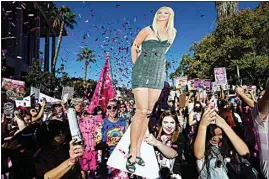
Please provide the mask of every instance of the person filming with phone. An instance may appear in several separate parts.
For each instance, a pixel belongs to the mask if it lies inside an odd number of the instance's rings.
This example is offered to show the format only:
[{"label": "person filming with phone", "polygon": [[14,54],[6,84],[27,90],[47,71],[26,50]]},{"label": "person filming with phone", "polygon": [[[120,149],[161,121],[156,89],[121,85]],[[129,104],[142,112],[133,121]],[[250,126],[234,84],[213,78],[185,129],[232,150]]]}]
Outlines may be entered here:
[{"label": "person filming with phone", "polygon": [[[225,159],[230,152],[230,147],[233,147],[237,153],[241,156],[245,156],[249,154],[249,150],[246,144],[236,134],[223,118],[218,115],[214,109],[207,108],[202,116],[202,118],[199,125],[198,130],[194,144],[194,154],[197,160],[197,164],[199,173],[199,179],[215,178],[228,179],[228,173],[227,164],[228,160]],[[227,143],[230,142],[232,146]]]}]

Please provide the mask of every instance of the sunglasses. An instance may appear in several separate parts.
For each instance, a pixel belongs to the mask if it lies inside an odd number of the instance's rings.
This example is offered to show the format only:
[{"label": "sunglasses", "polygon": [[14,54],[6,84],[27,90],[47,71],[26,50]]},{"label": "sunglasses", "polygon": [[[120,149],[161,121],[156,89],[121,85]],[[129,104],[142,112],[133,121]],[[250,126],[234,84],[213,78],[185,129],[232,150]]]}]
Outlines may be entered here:
[{"label": "sunglasses", "polygon": [[108,106],[107,109],[110,110],[112,109],[115,110],[117,109],[117,106]]},{"label": "sunglasses", "polygon": [[125,106],[121,106],[120,108],[127,108]]}]

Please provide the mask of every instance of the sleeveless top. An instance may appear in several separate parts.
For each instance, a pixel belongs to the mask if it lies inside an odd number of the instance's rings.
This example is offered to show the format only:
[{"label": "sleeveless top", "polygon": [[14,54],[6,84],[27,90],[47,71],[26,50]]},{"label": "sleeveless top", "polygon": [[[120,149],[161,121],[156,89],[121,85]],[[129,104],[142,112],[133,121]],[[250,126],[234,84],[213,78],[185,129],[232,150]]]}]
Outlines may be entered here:
[{"label": "sleeveless top", "polygon": [[[138,88],[140,87],[156,89],[162,89],[164,86],[164,82],[166,79],[166,59],[165,55],[166,51],[170,45],[170,43],[168,43],[168,40],[162,41],[158,38],[158,40],[153,40],[153,39],[142,42],[142,47],[140,55],[137,59],[134,65],[132,72],[132,79],[131,81],[132,85],[132,89]],[[151,25],[150,27],[153,31],[154,33],[154,31]]]}]

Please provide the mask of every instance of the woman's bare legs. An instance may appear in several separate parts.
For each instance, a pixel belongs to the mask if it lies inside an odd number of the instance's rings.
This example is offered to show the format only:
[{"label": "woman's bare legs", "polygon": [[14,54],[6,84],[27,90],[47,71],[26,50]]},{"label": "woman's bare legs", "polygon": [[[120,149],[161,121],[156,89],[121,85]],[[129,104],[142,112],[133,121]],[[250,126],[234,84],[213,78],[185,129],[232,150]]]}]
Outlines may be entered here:
[{"label": "woman's bare legs", "polygon": [[137,146],[137,156],[141,157],[141,153],[140,148],[141,150],[141,145],[143,141],[146,131],[148,127],[149,120],[148,116],[151,114],[155,104],[157,101],[161,93],[161,90],[159,89],[148,89],[148,109],[146,118],[144,119],[140,135]]},{"label": "woman's bare legs", "polygon": [[148,88],[137,88],[133,91],[134,95],[136,107],[136,111],[133,120],[131,124],[130,138],[131,142],[130,151],[130,155],[132,155],[130,162],[133,163],[136,161],[137,151],[138,142],[141,135],[142,129],[141,125],[142,126],[146,117],[148,109]]}]

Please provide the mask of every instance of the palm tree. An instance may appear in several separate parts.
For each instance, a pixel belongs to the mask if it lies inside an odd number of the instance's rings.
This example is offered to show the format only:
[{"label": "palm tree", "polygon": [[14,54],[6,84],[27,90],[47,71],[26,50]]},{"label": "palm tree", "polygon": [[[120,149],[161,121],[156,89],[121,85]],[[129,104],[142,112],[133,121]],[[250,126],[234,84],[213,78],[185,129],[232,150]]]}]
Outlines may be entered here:
[{"label": "palm tree", "polygon": [[219,22],[221,21],[226,17],[237,14],[238,10],[238,2],[236,1],[217,1],[216,0],[215,5],[217,12],[217,21]]},{"label": "palm tree", "polygon": [[55,55],[52,62],[52,71],[55,75],[55,71],[57,60],[58,55],[60,50],[60,46],[62,41],[63,31],[65,26],[71,29],[75,28],[74,27],[74,24],[76,24],[75,18],[76,14],[73,13],[69,7],[63,6],[59,8],[54,7],[51,13],[51,19],[53,22],[53,28],[59,28],[60,30],[57,46],[55,53]]},{"label": "palm tree", "polygon": [[83,60],[85,61],[84,66],[84,87],[86,87],[87,70],[87,69],[90,62],[93,63],[95,63],[96,62],[95,57],[93,54],[92,50],[90,50],[86,47],[87,48],[83,48],[80,53],[80,54],[77,55],[77,61],[83,61]]}]

